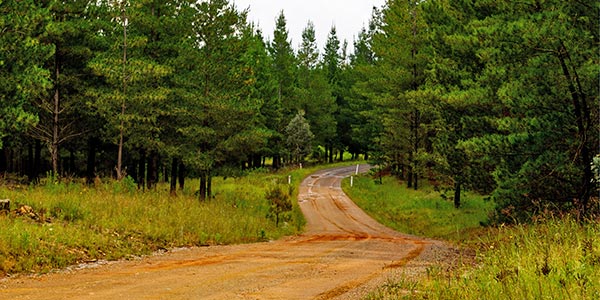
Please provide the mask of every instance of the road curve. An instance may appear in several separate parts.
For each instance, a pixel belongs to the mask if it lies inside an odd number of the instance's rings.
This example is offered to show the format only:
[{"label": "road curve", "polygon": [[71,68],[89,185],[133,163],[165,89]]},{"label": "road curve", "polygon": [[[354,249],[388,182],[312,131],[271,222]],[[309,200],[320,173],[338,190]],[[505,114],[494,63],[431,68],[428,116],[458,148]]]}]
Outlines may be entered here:
[{"label": "road curve", "polygon": [[[184,249],[145,258],[141,260],[111,263],[97,268],[51,274],[33,278],[27,277],[13,278],[0,282],[0,299],[224,299],[359,299],[370,289],[390,276],[411,276],[425,271],[426,266],[431,262],[424,253],[441,245],[437,242],[400,234],[376,222],[356,206],[341,190],[341,180],[357,171],[355,166],[330,169],[317,172],[305,179],[299,187],[299,204],[307,220],[306,231],[303,235],[266,243]],[[367,170],[368,166],[360,165],[361,172]]]}]

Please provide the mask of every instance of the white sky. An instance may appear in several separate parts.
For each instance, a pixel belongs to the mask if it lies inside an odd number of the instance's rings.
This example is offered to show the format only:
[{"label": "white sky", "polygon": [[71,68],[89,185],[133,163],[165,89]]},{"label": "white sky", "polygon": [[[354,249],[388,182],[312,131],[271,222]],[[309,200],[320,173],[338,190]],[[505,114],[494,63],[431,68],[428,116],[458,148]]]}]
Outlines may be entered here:
[{"label": "white sky", "polygon": [[249,21],[253,22],[261,28],[264,37],[271,41],[277,17],[282,9],[286,18],[289,35],[292,41],[292,47],[297,49],[301,42],[301,35],[309,20],[313,22],[315,26],[316,38],[319,50],[321,54],[332,26],[336,26],[337,34],[341,44],[345,38],[348,42],[348,51],[351,52],[353,48],[353,41],[363,27],[367,27],[372,11],[373,6],[381,7],[386,0],[232,0],[239,10],[249,8]]}]

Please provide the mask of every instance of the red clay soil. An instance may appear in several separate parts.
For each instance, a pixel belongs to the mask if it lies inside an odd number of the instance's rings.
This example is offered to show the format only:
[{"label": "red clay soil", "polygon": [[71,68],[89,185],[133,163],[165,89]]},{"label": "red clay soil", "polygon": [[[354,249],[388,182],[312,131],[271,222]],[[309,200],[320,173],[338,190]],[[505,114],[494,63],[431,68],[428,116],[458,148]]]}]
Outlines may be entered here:
[{"label": "red clay soil", "polygon": [[[371,290],[391,278],[405,277],[417,278],[426,272],[426,268],[440,259],[446,260],[452,249],[440,242],[401,234],[379,224],[357,207],[342,191],[340,185],[341,179],[354,173],[357,167],[344,167],[317,172],[303,181],[299,191],[299,204],[307,220],[306,234],[277,241],[256,244],[179,249],[133,261],[114,262],[91,268],[60,272],[36,277],[26,276],[0,280],[0,299],[255,299],[359,299]],[[361,165],[361,172],[369,167]]]}]

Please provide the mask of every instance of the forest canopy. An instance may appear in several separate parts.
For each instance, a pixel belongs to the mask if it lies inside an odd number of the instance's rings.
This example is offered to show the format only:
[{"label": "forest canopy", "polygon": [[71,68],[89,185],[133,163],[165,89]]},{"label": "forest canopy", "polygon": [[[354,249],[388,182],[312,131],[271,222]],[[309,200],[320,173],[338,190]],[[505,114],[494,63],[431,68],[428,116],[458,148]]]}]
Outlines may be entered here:
[{"label": "forest canopy", "polygon": [[[228,176],[246,169],[283,166],[309,159],[324,162],[343,158],[345,153],[363,156],[418,190],[425,180],[441,190],[452,191],[455,207],[461,207],[461,191],[467,189],[490,195],[498,205],[497,218],[504,221],[525,219],[544,207],[588,213],[599,210],[598,194],[599,112],[599,1],[571,1],[547,0],[441,0],[411,1],[389,0],[382,8],[374,8],[371,21],[352,41],[340,41],[333,26],[324,49],[317,49],[313,23],[307,23],[298,49],[292,48],[283,11],[277,20],[272,40],[266,40],[254,24],[229,0],[132,0],[68,1],[0,0],[0,169],[3,179],[15,174],[20,180],[35,182],[42,175],[86,177],[89,183],[96,177],[133,178],[141,188],[152,188],[160,178],[171,179],[171,189],[176,189],[175,181],[188,175],[201,178],[200,199],[211,195],[211,177]],[[311,133],[309,142],[292,142],[296,129]]]}]

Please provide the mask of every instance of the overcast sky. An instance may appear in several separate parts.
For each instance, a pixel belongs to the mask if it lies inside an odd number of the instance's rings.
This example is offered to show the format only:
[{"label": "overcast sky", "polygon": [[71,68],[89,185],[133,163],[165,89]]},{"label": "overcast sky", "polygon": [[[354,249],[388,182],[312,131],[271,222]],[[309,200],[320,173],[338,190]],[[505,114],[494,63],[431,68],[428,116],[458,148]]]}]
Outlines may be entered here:
[{"label": "overcast sky", "polygon": [[373,6],[381,7],[386,0],[233,0],[239,10],[249,8],[249,21],[255,22],[261,29],[266,39],[271,41],[277,16],[282,9],[287,21],[287,26],[293,46],[296,50],[301,42],[301,35],[309,20],[314,23],[319,51],[322,52],[332,25],[336,26],[338,37],[341,42],[346,39],[349,45],[348,50],[352,51],[353,41],[362,28],[368,26]]}]

